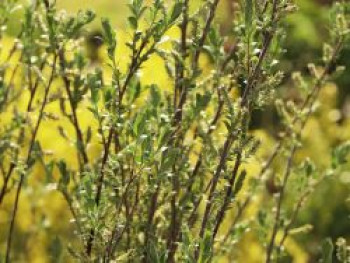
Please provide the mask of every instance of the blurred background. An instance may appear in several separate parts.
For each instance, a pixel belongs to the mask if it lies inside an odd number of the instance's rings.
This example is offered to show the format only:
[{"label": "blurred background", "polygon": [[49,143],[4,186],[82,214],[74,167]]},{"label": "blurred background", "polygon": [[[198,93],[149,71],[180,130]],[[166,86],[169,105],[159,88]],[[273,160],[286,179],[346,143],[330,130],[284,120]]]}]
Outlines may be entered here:
[{"label": "blurred background", "polygon": [[[330,237],[334,240],[340,236],[350,238],[350,204],[348,200],[350,191],[350,169],[345,169],[336,180],[330,179],[318,187],[312,198],[307,202],[306,207],[300,215],[298,225],[309,223],[314,226],[309,234],[296,236],[295,240],[298,246],[293,257],[294,262],[316,262],[320,254],[320,245],[325,237]],[[305,135],[306,148],[298,157],[310,156],[320,167],[325,167],[329,161],[329,154],[334,146],[341,142],[350,138],[350,47],[344,49],[339,64],[347,66],[346,72],[327,85],[322,92],[320,99],[324,104],[313,119],[311,119],[306,128]],[[327,40],[327,24],[330,6],[333,1],[327,0],[295,0],[299,8],[299,12],[290,16],[286,21],[287,31],[284,44],[286,51],[281,60],[282,70],[286,72],[285,84],[279,91],[282,97],[293,97],[293,90],[288,83],[289,76],[297,70],[307,74],[307,64],[311,62],[320,63],[322,56],[322,43]],[[100,17],[106,17],[110,18],[117,31],[126,32],[127,0],[57,0],[58,6],[68,12],[76,12],[81,9],[93,9],[99,16],[86,33],[87,37],[86,44],[91,60],[98,60],[100,43],[96,37],[100,34]],[[45,229],[45,220],[35,218],[29,205],[27,211],[31,216],[24,220],[22,228],[23,239],[16,242],[16,247],[24,249],[20,253],[29,253],[27,259],[31,262],[59,262],[53,258],[49,259],[56,240],[44,236],[32,228],[40,221]],[[273,107],[265,113],[257,112],[252,124],[252,129],[261,130],[273,139],[275,135],[277,125]],[[229,32],[230,19],[234,10],[233,0],[222,0],[217,18],[224,33]],[[62,211],[64,201],[55,196],[51,207],[53,211],[48,212],[52,218],[60,218],[59,222],[66,222],[67,211]],[[68,239],[71,234],[69,229],[63,225],[55,224],[46,235],[64,234]],[[10,22],[9,32],[14,38],[19,30],[18,20],[21,16],[19,11]],[[0,215],[0,242],[4,241],[6,235],[5,224]],[[42,243],[42,248],[31,250],[30,240]],[[259,262],[259,254],[248,262]],[[38,233],[31,236],[31,231]]]}]

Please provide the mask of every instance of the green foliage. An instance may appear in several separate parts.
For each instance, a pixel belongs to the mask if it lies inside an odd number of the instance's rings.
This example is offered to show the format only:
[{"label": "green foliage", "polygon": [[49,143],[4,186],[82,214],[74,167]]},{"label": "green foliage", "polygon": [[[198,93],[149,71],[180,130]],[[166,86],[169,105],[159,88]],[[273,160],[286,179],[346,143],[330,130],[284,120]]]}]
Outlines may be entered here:
[{"label": "green foliage", "polygon": [[348,162],[348,158],[350,154],[350,143],[348,142],[345,143],[335,148],[333,152],[332,153],[332,167],[335,168]]},{"label": "green foliage", "polygon": [[339,262],[346,263],[350,261],[350,252],[349,247],[347,244],[346,240],[343,238],[339,238],[336,242],[336,257]]},{"label": "green foliage", "polygon": [[333,261],[333,256],[334,246],[331,239],[330,240],[329,238],[325,240],[322,246],[322,258],[321,262],[326,263],[332,263]]},{"label": "green foliage", "polygon": [[[129,10],[127,39],[123,43],[122,32],[115,30],[108,19],[102,18],[101,25],[107,65],[91,64],[81,47],[84,29],[96,18],[93,11],[82,11],[72,16],[57,10],[55,1],[43,0],[30,3],[25,8],[21,31],[4,61],[0,59],[0,117],[11,120],[0,127],[0,153],[1,169],[0,206],[10,199],[9,225],[5,245],[5,262],[20,259],[14,244],[18,237],[15,230],[20,219],[18,215],[24,190],[30,188],[30,182],[36,171],[42,169],[46,174],[46,184],[54,187],[64,201],[74,224],[73,240],[69,245],[56,238],[50,243],[50,254],[58,263],[65,251],[69,251],[70,257],[82,262],[130,261],[135,262],[212,262],[224,256],[238,257],[241,243],[250,234],[265,252],[260,257],[268,263],[289,257],[285,241],[297,233],[307,232],[309,226],[296,226],[298,216],[308,198],[323,181],[340,171],[347,162],[350,149],[349,143],[341,144],[332,151],[330,166],[319,167],[308,157],[302,163],[295,157],[304,147],[303,132],[307,123],[314,114],[320,92],[334,72],[333,68],[349,34],[348,10],[345,4],[335,4],[332,14],[332,25],[329,40],[324,46],[323,65],[308,64],[309,74],[294,73],[292,78],[299,101],[286,100],[275,91],[283,84],[284,75],[279,66],[285,32],[285,18],[296,9],[292,0],[265,1],[263,5],[253,5],[253,1],[247,0],[238,5],[231,26],[232,34],[224,37],[215,22],[220,0],[204,1],[194,12],[188,0],[167,1],[155,0],[151,4],[142,0],[133,0],[128,4]],[[263,110],[275,101],[281,122],[277,144],[264,164],[259,163],[261,146],[270,147],[249,129],[255,110]],[[53,123],[58,132],[64,149],[60,155],[48,155],[43,136]],[[257,206],[257,221],[247,217],[248,208],[256,206],[256,200],[269,195],[265,204]],[[331,262],[333,247],[328,239],[323,250],[323,262]],[[337,256],[340,261],[348,260],[343,242],[338,242]],[[7,1],[0,8],[4,14],[11,13],[17,1]],[[158,71],[165,67],[167,85],[158,81]],[[150,83],[145,83],[142,75],[150,64],[154,67],[148,77]],[[225,48],[227,37],[234,38],[235,43],[229,49]],[[258,162],[258,169],[252,169],[251,162]],[[155,58],[162,62],[155,65],[151,63]],[[6,25],[7,20],[1,18],[0,25]],[[74,149],[73,154],[66,153],[70,147]],[[177,31],[176,36],[171,36],[171,30]],[[56,140],[54,133],[48,139]],[[291,209],[287,201],[294,203]]]}]

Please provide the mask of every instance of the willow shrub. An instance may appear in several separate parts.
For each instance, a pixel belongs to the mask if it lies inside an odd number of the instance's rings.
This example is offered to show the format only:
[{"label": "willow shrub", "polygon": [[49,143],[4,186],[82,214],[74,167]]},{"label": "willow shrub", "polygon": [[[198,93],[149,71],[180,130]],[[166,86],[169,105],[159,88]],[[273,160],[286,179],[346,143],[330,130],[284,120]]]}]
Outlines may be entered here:
[{"label": "willow shrub", "polygon": [[[239,253],[239,244],[249,231],[266,251],[259,256],[268,263],[288,258],[284,245],[291,232],[298,232],[294,229],[299,212],[318,184],[326,178],[335,176],[346,162],[350,147],[349,143],[341,144],[330,154],[329,168],[318,167],[309,159],[296,162],[295,155],[304,147],[302,136],[304,126],[317,109],[319,91],[340,68],[336,62],[349,34],[349,5],[336,3],[330,13],[330,33],[319,65],[308,64],[309,73],[306,77],[296,71],[292,77],[298,100],[284,100],[276,91],[287,80],[279,66],[278,60],[283,51],[285,17],[297,8],[291,0],[256,1],[249,0],[237,2],[229,36],[223,36],[215,23],[219,0],[204,1],[197,10],[192,10],[190,0],[178,0],[168,4],[162,0],[146,1],[130,0],[128,23],[130,37],[126,44],[128,52],[118,54],[118,34],[107,19],[102,19],[104,49],[107,55],[107,66],[91,64],[82,46],[85,27],[96,17],[92,11],[82,11],[74,16],[56,10],[55,1],[41,0],[25,5],[20,33],[0,65],[0,112],[2,120],[0,130],[0,170],[1,174],[0,205],[11,195],[12,210],[3,210],[9,215],[3,260],[9,262],[17,258],[12,245],[19,236],[15,234],[18,211],[21,205],[21,192],[26,188],[34,169],[40,167],[46,178],[42,183],[55,189],[62,194],[70,211],[78,243],[56,245],[69,250],[72,258],[79,261],[108,262],[112,261],[145,262],[209,262],[229,253]],[[274,103],[280,116],[281,126],[275,148],[270,150],[270,157],[262,159],[256,151],[265,145],[249,128],[252,116],[256,109],[262,110]],[[43,147],[38,135],[47,125],[54,125],[63,139],[59,143],[74,145],[76,161],[72,161]],[[145,84],[140,80],[145,64],[155,56],[161,59],[167,75],[167,86],[159,86],[159,68],[152,68],[149,72],[152,84]],[[8,21],[18,4],[16,0],[5,0],[0,3],[0,40],[4,38]],[[267,191],[273,196],[258,208],[253,221],[246,213],[251,203]],[[347,262],[349,254],[344,239],[339,239],[337,253],[338,259]],[[325,245],[323,262],[331,262],[333,245],[328,241]],[[253,159],[260,163],[260,171],[251,171],[247,168]],[[98,144],[99,153],[94,156],[88,152],[93,143]],[[87,129],[82,126],[82,114],[90,113]],[[285,209],[286,199],[293,202],[293,209]],[[59,259],[61,250],[56,248],[54,258]],[[52,134],[48,140],[55,141],[58,134]],[[167,33],[172,30],[176,30],[175,38]],[[124,67],[119,61],[127,59]],[[210,61],[203,67],[203,59]]]}]

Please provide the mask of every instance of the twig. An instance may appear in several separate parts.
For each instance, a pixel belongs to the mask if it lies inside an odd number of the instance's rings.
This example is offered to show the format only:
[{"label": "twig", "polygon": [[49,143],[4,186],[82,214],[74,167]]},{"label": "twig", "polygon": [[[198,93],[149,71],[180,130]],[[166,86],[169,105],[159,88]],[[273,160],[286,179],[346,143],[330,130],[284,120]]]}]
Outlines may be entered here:
[{"label": "twig", "polygon": [[220,226],[224,218],[225,214],[226,211],[230,203],[230,201],[232,197],[233,186],[234,186],[239,169],[239,168],[241,164],[242,154],[243,153],[239,152],[236,155],[236,159],[233,171],[232,172],[227,188],[225,198],[220,210],[217,215],[215,222],[216,222],[214,228],[212,236],[213,241],[214,240],[216,236]]},{"label": "twig", "polygon": [[67,64],[64,53],[65,52],[63,48],[61,48],[58,52],[59,59],[61,71],[62,71],[62,77],[64,84],[65,89],[68,96],[68,98],[70,105],[72,113],[72,119],[76,134],[77,140],[77,148],[83,159],[83,167],[79,167],[81,172],[85,170],[85,165],[86,167],[89,163],[89,159],[87,154],[82,131],[80,126],[79,123],[77,115],[77,102],[74,101],[73,95],[70,89],[71,85],[71,83],[66,74],[66,70]]},{"label": "twig", "polygon": [[273,249],[275,242],[276,236],[279,228],[281,213],[282,205],[289,177],[291,173],[292,168],[292,164],[295,152],[296,152],[296,145],[293,145],[287,162],[286,168],[281,187],[281,190],[278,196],[277,202],[277,206],[275,216],[273,229],[271,237],[267,248],[266,255],[266,263],[270,263],[271,262]]},{"label": "twig", "polygon": [[[44,115],[44,110],[46,106],[50,89],[55,75],[56,67],[57,56],[55,54],[54,56],[52,70],[49,80],[45,89],[44,98],[40,110],[37,122],[33,132],[26,160],[26,165],[30,164],[29,163],[36,139],[37,134]],[[5,262],[8,263],[10,262],[10,257],[12,240],[15,221],[18,209],[19,199],[23,184],[25,175],[23,171],[20,176],[20,180],[17,188],[13,211],[10,223],[9,233],[7,239],[6,258]]]}]

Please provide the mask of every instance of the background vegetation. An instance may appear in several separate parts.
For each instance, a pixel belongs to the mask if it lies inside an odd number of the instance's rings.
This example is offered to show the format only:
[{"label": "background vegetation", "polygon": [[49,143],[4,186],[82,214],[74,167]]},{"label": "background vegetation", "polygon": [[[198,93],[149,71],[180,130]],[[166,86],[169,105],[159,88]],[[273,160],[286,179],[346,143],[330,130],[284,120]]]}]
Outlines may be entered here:
[{"label": "background vegetation", "polygon": [[[69,262],[68,251],[79,243],[73,231],[74,226],[63,223],[71,220],[71,214],[63,195],[56,191],[57,186],[47,178],[45,168],[41,165],[35,165],[22,193],[13,243],[15,262]],[[350,238],[350,205],[348,201],[350,184],[350,166],[345,166],[336,176],[327,178],[316,189],[311,198],[307,201],[296,222],[294,231],[286,245],[290,257],[284,258],[285,262],[317,262],[322,254],[322,244],[328,236],[334,241],[339,237]],[[320,95],[320,107],[312,118],[307,123],[303,137],[305,147],[298,153],[296,159],[302,161],[307,155],[318,167],[325,168],[329,166],[332,150],[342,142],[350,139],[350,71],[348,66],[345,73],[326,84]],[[285,22],[287,28],[286,37],[283,41],[286,50],[281,59],[281,69],[286,72],[282,89],[278,90],[279,96],[298,100],[290,80],[294,71],[299,71],[304,74],[310,70],[306,67],[310,61],[320,62],[322,56],[323,42],[327,41],[327,28],[331,1],[301,0],[297,1],[300,11],[289,16]],[[78,167],[74,145],[68,145],[62,133],[74,134],[74,130],[65,122],[62,127],[57,125],[55,119],[58,105],[48,106],[49,115],[38,135],[42,149],[45,149],[48,158],[60,156],[72,167]],[[98,17],[109,17],[112,24],[118,32],[118,42],[123,43],[129,37],[127,31],[127,1],[97,0],[57,0],[58,7],[73,13],[83,8],[90,8],[96,11]],[[255,111],[250,129],[265,142],[259,152],[261,158],[267,157],[277,138],[281,124],[275,109],[272,105],[268,111]],[[100,19],[96,19],[85,31],[87,41],[80,43],[86,47],[86,54],[92,61],[90,68],[102,64],[106,72],[111,71],[107,65],[108,56],[98,40],[102,35]],[[262,248],[253,236],[248,234],[239,245],[239,251],[230,251],[216,260],[231,263],[234,258],[241,262],[261,262]],[[143,85],[152,84],[156,76],[159,86],[167,86],[168,82],[167,74],[161,61],[155,58],[147,63],[140,78]],[[15,196],[15,192],[10,192],[0,208],[0,259],[5,250],[10,214]],[[23,17],[23,11],[18,9],[10,19],[9,29],[3,38],[0,56],[0,63],[4,61],[10,52],[9,48],[20,31],[18,19]],[[221,32],[228,32],[230,19],[233,15],[232,3],[228,0],[220,3],[217,19]],[[246,217],[253,221],[257,216],[258,207],[272,197],[268,178],[266,188],[259,197],[259,201],[250,208]],[[89,112],[80,111],[81,130],[96,134],[96,129],[89,130],[91,116]],[[91,141],[86,151],[90,159],[98,156],[102,149],[97,142]],[[350,63],[350,49],[345,46],[339,63],[346,66]],[[126,63],[123,59],[127,49],[122,43],[118,48],[121,64]],[[2,114],[0,118],[0,126],[11,123],[10,115]],[[250,171],[258,170],[259,165],[257,160],[249,164]],[[286,202],[292,211],[295,200],[288,196]],[[210,71],[210,62],[204,59],[200,62]],[[19,108],[25,108],[23,101],[19,101]],[[229,39],[225,45],[230,46],[234,41]],[[279,169],[278,161],[275,168]],[[53,176],[58,178],[58,172]]]}]

